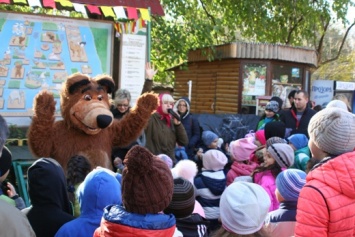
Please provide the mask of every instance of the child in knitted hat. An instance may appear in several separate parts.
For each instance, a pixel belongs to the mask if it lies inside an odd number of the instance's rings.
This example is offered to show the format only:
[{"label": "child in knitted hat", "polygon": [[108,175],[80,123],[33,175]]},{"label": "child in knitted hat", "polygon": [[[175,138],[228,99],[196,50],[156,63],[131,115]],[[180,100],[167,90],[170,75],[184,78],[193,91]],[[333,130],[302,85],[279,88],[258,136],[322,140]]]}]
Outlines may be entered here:
[{"label": "child in knitted hat", "polygon": [[207,152],[208,150],[213,149],[218,150],[224,153],[227,157],[228,159],[228,154],[225,153],[222,148],[219,148],[218,143],[219,139],[218,135],[211,131],[203,131],[202,136],[201,138],[203,143],[200,147],[195,157],[195,160],[197,164],[199,173],[202,171],[202,167],[203,167],[202,163],[202,159],[203,153]]},{"label": "child in knitted hat", "polygon": [[129,150],[124,161],[125,165],[122,175],[122,200],[123,206],[119,205],[110,205],[105,208],[100,227],[95,231],[94,236],[113,236],[108,233],[117,233],[121,236],[173,236],[176,228],[174,215],[160,214],[170,203],[172,199],[174,184],[171,172],[167,165],[159,158],[155,156],[145,148],[137,145]]},{"label": "child in knitted hat", "polygon": [[[196,176],[198,171],[196,163],[190,160],[181,160],[176,164],[174,168],[171,169],[174,179],[180,177],[185,179],[191,182],[191,184],[194,184],[194,179]],[[200,203],[196,200],[195,201],[195,205],[193,213],[197,213],[203,217],[205,217],[205,213]]]},{"label": "child in knitted hat", "polygon": [[266,190],[270,197],[271,202],[270,211],[276,210],[279,206],[279,202],[277,200],[275,195],[276,185],[276,178],[279,173],[284,169],[288,168],[293,164],[294,160],[294,153],[291,147],[287,144],[278,143],[270,146],[266,151],[264,155],[264,163],[260,166],[255,169],[252,174],[253,182],[262,186]]},{"label": "child in knitted hat", "polygon": [[26,207],[24,202],[22,198],[17,193],[14,187],[10,182],[6,181],[6,179],[10,171],[10,170],[12,163],[12,155],[10,151],[7,147],[4,146],[1,153],[0,162],[0,183],[1,187],[0,192],[0,199],[5,201],[10,204],[16,207],[20,210],[24,209]]},{"label": "child in knitted hat", "polygon": [[257,125],[256,131],[260,130],[264,130],[266,124],[270,122],[277,121],[279,121],[279,117],[278,113],[279,109],[279,104],[275,101],[269,101],[266,105],[264,114],[262,115]]},{"label": "child in knitted hat", "polygon": [[203,143],[207,148],[212,149],[216,149],[219,147],[217,146],[218,138],[219,138],[218,135],[211,131],[203,131],[202,135],[202,139]]},{"label": "child in knitted hat", "polygon": [[250,161],[250,158],[252,154],[256,149],[257,147],[254,143],[252,138],[250,136],[249,138],[245,138],[239,139],[230,143],[230,147],[229,149],[231,157],[233,161],[231,168],[228,172],[227,175],[227,186],[234,182],[235,178],[241,176],[249,176],[252,172],[258,165],[257,163]]},{"label": "child in knitted hat", "polygon": [[291,168],[296,168],[305,171],[307,167],[307,163],[311,156],[310,151],[308,145],[308,139],[306,135],[302,134],[295,134],[288,137],[289,144],[294,151],[295,156],[294,165],[291,166]]},{"label": "child in knitted hat", "polygon": [[168,169],[172,169],[173,165],[173,162],[171,158],[165,154],[160,154],[156,156],[159,157],[163,162],[164,160],[164,163],[170,168]]},{"label": "child in knitted hat", "polygon": [[228,186],[222,195],[220,202],[222,227],[213,235],[213,237],[228,236],[268,236],[267,232],[262,228],[270,206],[270,200],[265,190],[260,186],[256,184],[241,181],[237,181]]},{"label": "child in knitted hat", "polygon": [[296,221],[296,213],[298,197],[301,190],[305,184],[306,180],[306,174],[304,171],[297,169],[288,169],[283,171],[277,176],[276,181],[276,190],[275,192],[277,200],[281,203],[278,209],[269,213],[265,221],[265,226],[269,233],[273,236],[294,236],[294,232]]},{"label": "child in knitted hat", "polygon": [[226,156],[220,151],[213,149],[206,152],[203,156],[203,171],[195,177],[194,184],[196,188],[196,198],[204,209],[206,215],[206,219],[211,221],[211,230],[219,228],[219,224],[218,220],[220,212],[219,207],[219,200],[226,186],[226,177],[223,169],[226,164],[228,160]]},{"label": "child in knitted hat", "polygon": [[355,145],[355,115],[341,108],[325,108],[314,115],[310,121],[308,128],[309,140],[309,146],[313,157],[320,160],[307,175],[306,184],[302,190],[301,190],[297,206],[297,221],[295,231],[295,236],[307,236],[311,234],[315,236],[354,236],[355,230],[355,217],[354,213],[355,207],[355,152],[353,152]]},{"label": "child in knitted hat", "polygon": [[172,200],[169,205],[163,212],[167,214],[172,214],[175,216],[177,229],[184,235],[182,236],[198,237],[203,236],[207,237],[209,232],[208,230],[209,222],[198,214],[193,212],[195,205],[195,192],[193,184],[187,180],[183,178],[175,178],[174,181],[174,188]]},{"label": "child in knitted hat", "polygon": [[[253,153],[250,158],[251,161],[258,164],[259,166],[262,162],[263,164],[263,156],[265,145],[266,143],[264,130],[260,130],[251,134],[253,134],[251,137],[255,138],[254,139],[254,143],[257,147]],[[249,136],[245,136],[248,137],[249,137]]]}]

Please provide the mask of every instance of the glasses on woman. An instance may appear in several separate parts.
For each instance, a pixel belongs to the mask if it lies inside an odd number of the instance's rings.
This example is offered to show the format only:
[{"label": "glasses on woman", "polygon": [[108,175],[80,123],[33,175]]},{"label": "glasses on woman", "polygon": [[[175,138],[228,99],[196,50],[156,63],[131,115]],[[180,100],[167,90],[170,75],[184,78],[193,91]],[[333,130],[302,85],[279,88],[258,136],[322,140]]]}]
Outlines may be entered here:
[{"label": "glasses on woman", "polygon": [[187,107],[187,105],[185,104],[178,104],[179,107]]},{"label": "glasses on woman", "polygon": [[117,107],[124,107],[125,108],[129,106],[128,104],[117,104]]}]

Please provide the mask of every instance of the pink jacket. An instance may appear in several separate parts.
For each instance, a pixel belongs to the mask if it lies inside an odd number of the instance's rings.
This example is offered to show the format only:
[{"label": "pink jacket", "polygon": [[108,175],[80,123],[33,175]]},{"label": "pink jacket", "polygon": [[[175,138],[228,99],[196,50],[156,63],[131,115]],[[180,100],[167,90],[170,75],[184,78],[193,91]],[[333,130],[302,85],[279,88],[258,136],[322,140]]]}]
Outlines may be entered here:
[{"label": "pink jacket", "polygon": [[234,180],[236,177],[243,176],[250,176],[250,175],[254,169],[258,166],[255,162],[251,162],[250,160],[249,164],[245,164],[240,162],[234,161],[232,164],[231,169],[228,171],[227,176],[227,180],[226,182],[227,186],[234,182]]},{"label": "pink jacket", "polygon": [[335,158],[323,159],[320,166],[316,168],[307,175],[306,184],[302,190],[298,201],[295,232],[295,236],[309,236],[311,232],[313,237],[322,236],[355,236],[355,152],[351,152],[339,156]]},{"label": "pink jacket", "polygon": [[271,203],[269,210],[269,212],[278,209],[279,205],[279,203],[277,199],[276,198],[275,192],[276,188],[276,180],[273,176],[270,170],[268,170],[258,173],[256,173],[254,177],[254,183],[261,185],[266,191],[270,197]]}]

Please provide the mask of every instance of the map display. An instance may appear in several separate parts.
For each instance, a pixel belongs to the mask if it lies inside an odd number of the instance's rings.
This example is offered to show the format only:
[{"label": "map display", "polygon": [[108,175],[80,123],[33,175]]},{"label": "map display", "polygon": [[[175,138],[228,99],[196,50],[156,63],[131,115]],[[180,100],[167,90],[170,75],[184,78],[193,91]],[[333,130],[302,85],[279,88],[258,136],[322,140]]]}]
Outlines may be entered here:
[{"label": "map display", "polygon": [[32,112],[33,99],[38,92],[44,89],[51,91],[57,101],[56,108],[57,116],[60,110],[59,96],[62,85],[68,76],[76,72],[80,72],[94,77],[99,74],[112,74],[113,40],[113,26],[111,22],[88,20],[49,16],[0,12],[0,114],[4,116],[30,116]]}]

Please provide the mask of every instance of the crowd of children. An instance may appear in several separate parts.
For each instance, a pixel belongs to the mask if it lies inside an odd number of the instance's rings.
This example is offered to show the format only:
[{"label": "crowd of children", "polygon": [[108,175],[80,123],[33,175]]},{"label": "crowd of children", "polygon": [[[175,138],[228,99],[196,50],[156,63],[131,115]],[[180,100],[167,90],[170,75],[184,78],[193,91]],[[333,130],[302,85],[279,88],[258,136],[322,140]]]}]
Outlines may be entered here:
[{"label": "crowd of children", "polygon": [[[13,208],[11,218],[17,218],[20,226],[11,228],[22,230],[17,236],[153,236],[195,237],[206,236],[273,236],[279,237],[304,236],[355,236],[355,152],[355,116],[344,109],[338,108],[327,108],[317,113],[311,120],[308,128],[309,138],[303,134],[296,134],[286,137],[285,129],[278,120],[278,104],[274,101],[265,106],[268,111],[259,123],[258,130],[231,142],[225,146],[218,145],[219,137],[214,131],[204,131],[201,135],[201,144],[195,141],[191,144],[185,141],[186,134],[181,134],[184,142],[180,144],[177,136],[169,146],[177,142],[178,148],[172,156],[173,149],[169,148],[169,153],[154,154],[161,150],[156,145],[152,152],[148,147],[136,145],[129,150],[124,158],[115,160],[116,172],[100,167],[91,167],[84,156],[75,156],[70,159],[66,174],[56,160],[49,158],[37,159],[28,170],[28,187],[31,206],[26,208],[12,185],[8,183],[6,193],[0,193],[0,199],[1,211]],[[5,147],[1,149],[0,166],[0,184],[5,180],[11,165],[11,154]],[[194,121],[184,108],[189,108],[189,101],[183,98],[175,108],[182,107],[180,114]],[[182,126],[178,120],[162,122],[166,129]],[[169,104],[162,104],[161,113],[173,105]],[[7,133],[0,132],[1,140],[6,140]],[[0,221],[1,229],[10,219]],[[177,156],[177,151],[185,151],[183,155]]]}]

